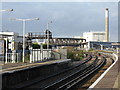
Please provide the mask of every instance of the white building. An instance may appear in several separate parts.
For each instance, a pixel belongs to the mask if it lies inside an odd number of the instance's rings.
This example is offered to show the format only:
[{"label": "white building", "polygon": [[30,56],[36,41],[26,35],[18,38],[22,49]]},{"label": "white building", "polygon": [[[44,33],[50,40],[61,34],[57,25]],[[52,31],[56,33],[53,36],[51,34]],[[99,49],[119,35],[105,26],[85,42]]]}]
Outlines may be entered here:
[{"label": "white building", "polygon": [[72,38],[79,38],[79,39],[84,37],[79,36],[75,36]]},{"label": "white building", "polygon": [[105,42],[106,41],[105,38],[105,32],[84,32],[83,34],[83,38],[86,39],[86,42],[92,41]]},{"label": "white building", "polygon": [[11,51],[16,50],[18,49],[18,43],[22,43],[22,38],[19,38],[19,33],[11,32],[0,32],[0,38],[2,38],[6,41],[7,39],[8,45],[8,49],[13,50]]}]

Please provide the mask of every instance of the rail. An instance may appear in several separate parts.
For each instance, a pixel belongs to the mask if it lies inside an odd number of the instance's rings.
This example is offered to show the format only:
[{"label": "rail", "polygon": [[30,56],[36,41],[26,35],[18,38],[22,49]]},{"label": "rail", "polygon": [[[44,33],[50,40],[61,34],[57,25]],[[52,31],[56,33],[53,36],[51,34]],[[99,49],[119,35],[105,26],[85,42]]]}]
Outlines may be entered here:
[{"label": "rail", "polygon": [[[25,84],[21,86],[19,86],[19,89],[23,89],[31,86],[32,85],[33,85],[40,82],[41,81],[47,80],[49,78],[54,77],[58,75],[62,74],[75,69],[76,68],[77,68],[91,60],[93,58],[90,56],[85,60],[84,61],[84,62],[80,64],[73,67],[71,67],[62,71],[59,72],[52,75],[49,75],[48,77],[35,81],[33,80],[31,81],[27,84]],[[18,89],[18,86],[14,86],[17,87]]]},{"label": "rail", "polygon": [[[47,90],[47,89],[61,89],[62,88],[62,90],[65,90],[63,88],[66,87],[66,84],[69,84],[67,82],[72,81],[73,77],[77,76],[79,74],[80,76],[81,72],[83,72],[84,70],[89,70],[90,67],[96,65],[97,62],[98,60],[97,56],[93,64],[90,65],[83,69],[83,70],[79,70],[74,73],[46,87],[42,88],[42,90]],[[64,83],[64,85],[62,85]],[[72,78],[72,79],[71,78]],[[66,84],[65,84],[66,83]],[[65,86],[64,86],[65,85]]]},{"label": "rail", "polygon": [[[73,80],[68,83],[67,83],[67,85],[68,86],[66,90],[74,87],[78,83],[87,77],[90,76],[92,74],[97,70],[102,67],[104,64],[105,63],[106,59],[103,60],[101,61],[100,64],[92,68],[91,70],[89,70],[81,75],[81,76],[79,76]],[[63,89],[63,88],[60,88]],[[72,84],[71,83],[72,83]],[[71,84],[71,85],[70,84]],[[57,90],[58,90],[58,89]]]}]

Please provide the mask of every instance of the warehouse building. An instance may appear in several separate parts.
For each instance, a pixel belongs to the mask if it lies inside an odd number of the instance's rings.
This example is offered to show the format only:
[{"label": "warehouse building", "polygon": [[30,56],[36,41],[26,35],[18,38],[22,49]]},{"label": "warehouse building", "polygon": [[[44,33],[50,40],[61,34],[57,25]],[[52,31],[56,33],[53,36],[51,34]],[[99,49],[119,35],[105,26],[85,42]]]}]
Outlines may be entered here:
[{"label": "warehouse building", "polygon": [[106,41],[105,38],[105,32],[84,32],[83,34],[83,38],[86,39],[86,42],[92,41],[105,42]]}]

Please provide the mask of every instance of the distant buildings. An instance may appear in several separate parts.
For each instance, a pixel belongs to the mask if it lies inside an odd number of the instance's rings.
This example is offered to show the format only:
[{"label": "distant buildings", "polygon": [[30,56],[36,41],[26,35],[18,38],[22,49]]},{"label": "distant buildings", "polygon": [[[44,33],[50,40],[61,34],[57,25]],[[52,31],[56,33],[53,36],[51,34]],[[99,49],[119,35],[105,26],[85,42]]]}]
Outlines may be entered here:
[{"label": "distant buildings", "polygon": [[[22,36],[19,36],[19,33],[15,33],[15,32],[0,32],[0,38],[4,39],[5,40],[5,42],[7,41],[7,48],[12,51],[17,50],[19,49],[19,46],[20,44],[22,44]],[[19,45],[18,44],[19,44]],[[22,47],[21,47],[22,48]]]},{"label": "distant buildings", "polygon": [[84,37],[78,36],[74,36],[74,38],[81,38],[82,39]]},{"label": "distant buildings", "polygon": [[85,38],[87,42],[92,41],[105,42],[109,42],[109,11],[107,7],[105,10],[105,32],[87,32],[83,33],[84,40]]},{"label": "distant buildings", "polygon": [[83,38],[86,39],[86,42],[92,41],[105,42],[106,41],[105,38],[105,32],[84,32],[83,34]]}]

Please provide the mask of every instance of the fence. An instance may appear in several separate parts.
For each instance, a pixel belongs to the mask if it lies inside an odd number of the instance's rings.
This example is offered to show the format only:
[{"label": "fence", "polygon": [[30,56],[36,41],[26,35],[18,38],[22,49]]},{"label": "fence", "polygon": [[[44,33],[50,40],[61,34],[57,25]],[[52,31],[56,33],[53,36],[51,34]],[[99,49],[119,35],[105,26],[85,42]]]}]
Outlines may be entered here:
[{"label": "fence", "polygon": [[4,61],[4,55],[2,54],[0,54],[0,61]]},{"label": "fence", "polygon": [[7,55],[5,57],[5,63],[16,63],[17,61],[17,63],[21,61],[21,54],[19,53],[7,53]]},{"label": "fence", "polygon": [[[64,49],[63,51],[62,49],[63,52],[59,52],[52,50],[51,55],[52,58],[55,59],[67,59],[67,53],[64,53]],[[66,52],[66,51],[65,50],[65,52]]]},{"label": "fence", "polygon": [[62,53],[54,51],[55,50],[49,49],[31,49],[30,52],[30,63],[40,61],[42,61],[50,59],[67,59],[67,54],[64,54],[62,51]]},{"label": "fence", "polygon": [[31,50],[30,51],[30,63],[33,62],[42,61],[47,59],[51,59],[51,54],[52,50],[50,49],[42,49],[44,50],[38,49],[33,49]]},{"label": "fence", "polygon": [[[48,60],[52,60],[55,59],[53,60],[60,59],[67,59],[67,55],[66,50],[61,50],[59,51],[61,52],[50,49],[31,49],[30,51],[26,52],[25,57],[25,62],[31,62],[29,63],[43,61]],[[18,53],[7,53],[7,56],[5,53],[5,56],[1,57],[5,59],[4,60],[0,59],[6,63],[15,63],[22,62],[22,53],[20,52]]]}]

